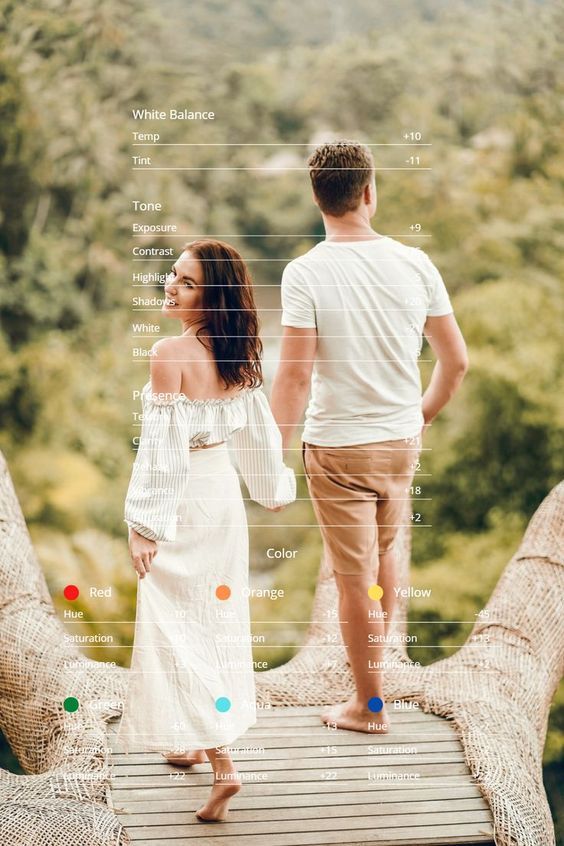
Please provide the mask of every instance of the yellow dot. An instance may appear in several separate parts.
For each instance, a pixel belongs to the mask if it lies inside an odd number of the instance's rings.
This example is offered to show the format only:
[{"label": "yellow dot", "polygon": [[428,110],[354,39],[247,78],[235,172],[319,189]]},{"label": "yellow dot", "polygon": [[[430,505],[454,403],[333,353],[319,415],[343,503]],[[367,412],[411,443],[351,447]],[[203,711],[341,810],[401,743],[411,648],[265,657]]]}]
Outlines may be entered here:
[{"label": "yellow dot", "polygon": [[369,598],[373,600],[377,601],[381,599],[384,593],[382,587],[376,584],[374,584],[369,587],[368,592]]}]

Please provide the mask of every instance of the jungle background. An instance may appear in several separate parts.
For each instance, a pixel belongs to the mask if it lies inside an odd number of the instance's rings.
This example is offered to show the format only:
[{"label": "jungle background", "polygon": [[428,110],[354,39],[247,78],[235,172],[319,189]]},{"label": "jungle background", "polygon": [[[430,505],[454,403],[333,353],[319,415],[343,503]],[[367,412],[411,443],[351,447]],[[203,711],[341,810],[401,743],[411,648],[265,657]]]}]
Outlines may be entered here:
[{"label": "jungle background", "polygon": [[[0,55],[0,317],[0,439],[57,609],[63,617],[65,584],[114,586],[111,600],[89,599],[84,591],[72,607],[85,611],[85,622],[72,631],[112,633],[118,646],[105,658],[127,664],[133,629],[134,618],[136,579],[128,561],[122,510],[133,457],[133,391],[147,380],[148,362],[132,360],[132,321],[159,316],[132,313],[131,271],[167,271],[167,264],[131,264],[132,244],[180,246],[177,239],[132,239],[132,222],[175,222],[185,234],[227,236],[249,259],[261,308],[267,391],[277,352],[279,281],[283,264],[324,237],[303,166],[310,145],[326,138],[353,138],[376,145],[402,142],[404,133],[419,132],[430,148],[372,147],[378,168],[402,167],[406,156],[420,154],[421,171],[379,170],[376,230],[424,249],[442,272],[470,349],[471,369],[460,393],[429,431],[420,509],[432,530],[413,530],[413,585],[432,588],[431,598],[412,601],[410,630],[424,647],[411,656],[426,663],[450,653],[467,635],[473,620],[486,601],[538,503],[562,477],[564,394],[560,333],[564,309],[561,281],[564,271],[563,38],[564,11],[558,2],[430,0],[332,3],[328,0],[215,0],[189,4],[181,0],[30,0],[24,4],[0,0],[2,49]],[[253,619],[294,622],[253,626],[283,645],[255,655],[273,667],[293,655],[306,631],[321,549],[303,479],[297,440],[292,462],[299,474],[299,501],[286,510],[283,531],[269,513],[249,504],[254,585],[285,588],[284,601],[252,600]],[[552,708],[545,758],[545,780],[562,844],[564,807],[555,787],[563,779],[564,694],[561,688]],[[160,131],[162,142],[198,145],[154,150],[155,164],[196,168],[142,173],[132,170],[132,131]],[[215,122],[133,122],[132,107],[214,110]],[[166,210],[158,219],[132,215],[132,199],[162,201]],[[267,547],[299,549],[297,560],[269,560]],[[6,744],[1,744],[0,766],[20,771]],[[421,363],[424,384],[432,365]]]}]

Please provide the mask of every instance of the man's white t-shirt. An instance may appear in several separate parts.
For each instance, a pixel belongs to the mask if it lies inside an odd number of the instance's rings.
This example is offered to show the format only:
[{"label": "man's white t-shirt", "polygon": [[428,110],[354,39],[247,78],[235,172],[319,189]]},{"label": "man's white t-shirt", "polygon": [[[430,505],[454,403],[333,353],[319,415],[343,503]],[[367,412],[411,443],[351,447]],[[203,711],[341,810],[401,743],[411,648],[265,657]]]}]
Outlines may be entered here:
[{"label": "man's white t-shirt", "polygon": [[423,425],[421,406],[422,392],[418,361],[421,352],[423,328],[428,316],[443,316],[453,311],[443,279],[425,252],[385,236],[359,241],[324,241],[287,265],[283,273],[281,290],[283,326],[318,328],[318,348],[312,376],[312,390],[302,440],[320,446],[340,446],[394,440],[418,435]]}]

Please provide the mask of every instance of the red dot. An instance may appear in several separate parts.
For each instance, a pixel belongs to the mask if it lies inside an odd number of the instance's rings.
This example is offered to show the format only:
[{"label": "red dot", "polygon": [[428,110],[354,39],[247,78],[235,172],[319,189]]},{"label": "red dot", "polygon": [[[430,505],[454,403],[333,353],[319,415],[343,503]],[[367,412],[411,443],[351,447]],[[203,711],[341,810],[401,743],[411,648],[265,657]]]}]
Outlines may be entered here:
[{"label": "red dot", "polygon": [[70,584],[72,585],[67,585],[64,589],[64,595],[66,599],[72,601],[76,599],[79,595],[79,590],[77,586]]},{"label": "red dot", "polygon": [[215,592],[216,596],[219,600],[226,600],[230,598],[231,592],[230,588],[226,584],[222,584],[217,587]]}]

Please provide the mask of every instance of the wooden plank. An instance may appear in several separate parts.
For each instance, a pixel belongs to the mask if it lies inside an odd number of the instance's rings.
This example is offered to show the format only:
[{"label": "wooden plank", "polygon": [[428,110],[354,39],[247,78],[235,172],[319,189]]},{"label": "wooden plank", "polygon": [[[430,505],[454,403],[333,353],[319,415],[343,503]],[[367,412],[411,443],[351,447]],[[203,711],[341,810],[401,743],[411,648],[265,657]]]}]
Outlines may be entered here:
[{"label": "wooden plank", "polygon": [[[295,834],[310,833],[320,834],[328,832],[368,830],[372,837],[374,832],[384,829],[390,831],[397,828],[406,828],[407,819],[405,813],[394,817],[387,817],[383,820],[375,815],[334,817],[330,819],[324,816],[315,819],[291,820],[277,820],[276,827],[276,834],[291,833]],[[168,837],[172,839],[183,837],[188,839],[197,838],[205,838],[205,834],[202,830],[202,824],[193,825],[185,824],[150,826],[151,839]],[[270,822],[233,823],[229,821],[222,823],[222,834],[235,836],[248,835],[265,835],[270,839],[273,827]],[[409,828],[436,828],[451,823],[452,817],[448,811],[427,814],[409,814]],[[457,815],[457,825],[474,825],[474,834],[479,834],[483,826],[490,822],[486,811],[460,811]],[[141,827],[128,825],[127,830],[133,836],[144,831]]]},{"label": "wooden plank", "polygon": [[290,725],[278,726],[273,722],[265,725],[260,723],[250,728],[244,736],[253,742],[260,737],[281,737],[296,736],[300,738],[311,736],[316,737],[330,736],[346,737],[351,735],[357,738],[386,740],[398,736],[440,736],[445,735],[457,737],[454,727],[446,723],[427,723],[412,722],[399,725],[392,725],[388,732],[356,732],[332,727],[320,721],[308,726],[294,726]]},{"label": "wooden plank", "polygon": [[[397,767],[414,764],[451,763],[464,761],[462,750],[458,749],[454,751],[438,752],[404,755],[339,755],[302,757],[293,759],[269,757],[252,760],[241,760],[237,762],[237,768],[241,773],[250,772],[274,771],[321,768],[330,769],[341,769],[353,766],[378,767]],[[210,764],[198,764],[188,768],[176,767],[162,760],[158,762],[120,765],[119,770],[120,776],[165,775],[176,773],[184,774],[210,772]]]},{"label": "wooden plank", "polygon": [[[260,816],[261,822],[299,820],[322,817],[326,819],[338,817],[350,817],[353,809],[355,818],[365,816],[377,816],[381,818],[379,825],[387,826],[388,817],[396,818],[400,816],[405,819],[406,807],[404,803],[396,802],[376,804],[371,800],[367,803],[357,803],[353,804],[335,803],[329,806],[309,805],[300,807],[296,806],[282,809],[262,809]],[[185,808],[179,809],[176,803],[168,810],[161,807],[155,812],[146,807],[127,813],[127,826],[155,826],[184,824],[200,825],[194,813],[201,804],[193,799]],[[473,799],[456,799],[449,802],[448,813],[468,812],[472,811],[483,812],[484,808]],[[242,822],[256,823],[256,814],[254,809],[242,809],[232,804],[229,816],[229,824],[236,824]],[[445,812],[445,803],[441,800],[418,802],[412,809],[415,815]]]},{"label": "wooden plank", "polygon": [[[259,726],[269,725],[309,727],[321,723],[321,716],[330,706],[317,706],[309,709],[309,713],[293,715],[291,710],[280,708],[262,711],[257,711],[257,722],[251,726],[249,730],[255,729]],[[403,725],[408,723],[441,724],[454,725],[452,721],[434,714],[418,710],[408,711],[388,711],[391,726]],[[118,733],[119,719],[106,723],[107,731],[109,735]]]},{"label": "wooden plank", "polygon": [[[257,725],[276,725],[282,727],[299,727],[306,728],[322,723],[321,714],[325,712],[328,708],[315,708],[310,715],[293,716],[285,713],[275,712],[267,716],[259,713],[257,723],[250,727],[255,729]],[[450,722],[436,715],[415,710],[408,712],[396,711],[388,712],[389,720],[391,726],[410,724],[425,724],[431,725]]]},{"label": "wooden plank", "polygon": [[[257,783],[252,785],[252,796],[257,797],[306,796],[327,794],[331,796],[341,793],[351,794],[356,792],[371,791],[376,798],[386,793],[395,794],[399,791],[408,791],[415,798],[429,790],[442,790],[448,799],[449,792],[459,796],[461,791],[470,790],[479,792],[478,787],[469,780],[468,773],[458,775],[451,775],[446,784],[444,778],[431,777],[403,784],[395,783],[376,783],[365,780],[339,780],[335,782],[297,782]],[[133,796],[137,802],[165,797],[176,799],[186,798],[186,785],[176,783],[168,784],[164,782],[159,786],[140,788],[133,791],[129,789],[112,789],[114,801],[131,801]],[[208,796],[211,780],[204,784],[199,785],[190,784],[190,795]],[[241,801],[238,796],[235,801]]]},{"label": "wooden plank", "polygon": [[[323,742],[323,738],[334,737],[341,738],[346,744],[351,737],[353,742],[359,743],[388,742],[402,742],[403,737],[421,738],[422,742],[426,739],[451,739],[455,740],[459,739],[452,725],[445,722],[433,725],[412,723],[401,726],[393,726],[388,733],[379,733],[356,732],[339,729],[333,729],[321,723],[299,730],[288,727],[282,727],[278,729],[274,726],[266,727],[262,724],[253,727],[246,732],[244,736],[230,745],[237,746],[244,742],[247,746],[264,742],[260,738],[272,738],[271,745],[276,746],[276,741],[282,738],[287,741],[300,745],[311,743],[313,738],[321,738],[318,742]],[[108,744],[117,749],[122,740],[114,735],[108,737]],[[127,754],[146,754],[148,750],[136,751]]]},{"label": "wooden plank", "polygon": [[[369,781],[366,777],[365,770],[348,770],[344,780],[355,779],[356,789],[367,789],[372,783],[375,790],[404,788],[416,790],[420,787],[440,786],[449,786],[453,778],[459,776],[462,784],[468,783],[468,776],[464,767],[453,765],[448,765],[451,772],[444,772],[444,768],[438,768],[438,772],[431,773],[418,779],[400,781]],[[116,778],[112,782],[112,791],[115,795],[115,789],[139,790],[149,788],[164,790],[169,789],[171,785],[182,785],[185,790],[187,785],[207,787],[211,787],[211,776],[207,776],[187,781],[181,780],[169,781],[165,779],[156,780],[149,777],[138,779],[127,778],[123,779]],[[298,785],[305,782],[309,793],[314,793],[323,788],[326,780],[304,777],[289,779],[280,777],[251,784],[254,792],[263,787],[266,793],[278,793],[283,785]],[[335,790],[340,784],[339,780],[326,781]]]},{"label": "wooden plank", "polygon": [[[474,825],[466,826],[454,824],[443,826],[430,834],[425,827],[402,830],[380,830],[372,832],[367,836],[366,832],[346,832],[346,843],[361,846],[482,846],[494,846],[492,830],[487,827],[477,833]],[[300,835],[299,844],[295,834],[269,834],[268,839],[268,846],[343,846],[343,834],[339,832],[323,832]],[[206,846],[264,846],[264,838],[242,837],[218,834],[215,827],[213,833],[204,838]],[[185,838],[171,840],[170,838],[145,840],[137,833],[132,839],[132,844],[149,842],[150,846],[186,846],[192,846],[194,840]]]},{"label": "wooden plank", "polygon": [[[340,702],[338,702],[322,705],[293,706],[275,705],[269,708],[263,707],[258,707],[257,711],[260,720],[267,718],[282,716],[287,716],[293,718],[298,716],[311,717],[317,713],[325,710]],[[414,715],[418,715],[423,718],[434,720],[442,720],[443,718],[431,713],[423,711],[420,707],[395,710],[391,705],[395,700],[386,700],[387,707],[391,714],[397,715],[401,718],[408,718]],[[117,725],[118,719],[109,724]],[[400,700],[404,703],[408,700]]]},{"label": "wooden plank", "polygon": [[[245,745],[260,745],[269,748],[285,748],[289,745],[296,748],[305,746],[333,744],[337,741],[342,745],[367,743],[382,744],[397,743],[409,743],[457,740],[457,735],[451,730],[446,728],[441,730],[421,731],[416,729],[409,732],[390,733],[386,735],[369,735],[365,733],[323,729],[316,731],[300,731],[292,732],[290,736],[288,729],[278,730],[270,729],[255,733],[247,732],[244,736]],[[167,748],[165,743],[162,750],[155,750],[149,753],[136,751],[125,752],[121,744],[114,740],[109,746],[111,751],[115,754],[132,756],[140,754],[151,754],[158,755]],[[240,745],[244,741],[240,740],[235,745]]]},{"label": "wooden plank", "polygon": [[[435,788],[423,789],[417,792],[400,790],[379,792],[365,791],[332,792],[326,795],[315,793],[315,802],[319,807],[344,805],[351,808],[358,804],[372,803],[373,807],[388,805],[396,805],[408,801],[412,807],[419,807],[419,803],[425,803],[437,801],[443,804],[447,801],[450,810],[460,800],[474,803],[476,808],[488,807],[479,790],[471,785],[463,785],[458,788]],[[162,796],[158,795],[153,798],[136,799],[128,795],[125,799],[125,807],[121,806],[120,812],[129,814],[141,811],[148,813],[158,813],[164,811],[188,811],[208,795],[208,789],[192,788],[188,791],[182,789],[182,794],[171,798],[169,790]],[[285,795],[249,796],[247,791],[242,791],[232,801],[231,806],[232,810],[269,810],[308,807],[312,804],[311,794],[299,795]]]},{"label": "wooden plank", "polygon": [[[278,707],[270,710],[266,709],[257,711],[258,722],[249,729],[252,730],[259,725],[273,724],[282,727],[308,727],[321,723],[321,714],[332,706],[312,706],[298,713],[289,708]],[[390,725],[402,725],[406,723],[452,724],[452,722],[436,715],[419,710],[401,711],[389,710]],[[109,733],[117,733],[118,720],[107,724]]]},{"label": "wooden plank", "polygon": [[[352,747],[361,747],[365,749],[370,746],[378,747],[389,746],[398,747],[402,746],[423,747],[427,744],[453,744],[459,748],[463,748],[457,736],[449,732],[441,732],[427,733],[415,732],[384,737],[370,737],[364,734],[350,732],[348,737],[336,732],[324,733],[286,736],[282,734],[254,736],[245,735],[244,738],[227,746],[232,755],[246,756],[254,754],[258,748],[259,754],[263,754],[262,750],[295,750],[290,754],[299,754],[301,750],[306,750],[336,745],[345,749]],[[109,745],[109,752],[121,760],[132,763],[143,759],[138,756],[150,756],[154,759],[161,759],[161,753],[175,747],[164,744],[162,749],[138,750],[127,752],[117,744]],[[195,748],[189,745],[188,749]]]},{"label": "wooden plank", "polygon": [[[446,728],[454,732],[455,727],[452,722],[433,715],[419,714],[414,714],[409,716],[401,715],[390,720],[388,732],[358,732],[366,736],[385,736],[396,731],[431,730]],[[263,719],[260,715],[258,721],[249,728],[245,736],[252,733],[258,733],[265,731],[291,729],[290,735],[295,729],[302,732],[316,729],[323,731],[330,731],[319,716],[309,718],[273,717],[269,719]],[[110,739],[118,735],[118,731],[114,729],[107,734]],[[337,730],[345,735],[346,730]]]},{"label": "wooden plank", "polygon": [[[417,781],[426,776],[440,776],[444,779],[448,776],[458,774],[463,775],[467,774],[467,765],[463,762],[458,763],[426,764],[419,765],[413,764],[402,767],[402,773],[418,775],[410,780]],[[269,772],[270,777],[262,780],[271,783],[281,781],[323,781],[322,773],[329,768],[325,767],[321,769],[291,770]],[[170,783],[169,775],[165,771],[162,775],[130,776],[112,776],[112,786],[134,788],[153,786]],[[368,779],[365,767],[346,767],[346,778],[362,779],[365,783]],[[195,773],[190,773],[189,782],[199,784],[207,784],[211,781],[209,773]],[[188,773],[175,773],[176,780],[188,781]],[[248,780],[247,784],[255,782]],[[405,779],[405,784],[410,779]]]},{"label": "wooden plank", "polygon": [[[321,715],[327,711],[332,706],[320,706],[311,708],[308,714],[293,714],[281,708],[263,712],[257,711],[257,722],[253,725],[273,723],[278,725],[291,726],[295,725],[305,727],[313,725],[321,721]],[[406,711],[390,709],[388,703],[388,715],[391,726],[407,723],[427,723],[431,724],[450,721],[435,714],[425,712],[418,709]]]},{"label": "wooden plank", "polygon": [[[253,761],[264,757],[270,760],[296,759],[296,750],[305,756],[331,745],[337,745],[337,754],[329,757],[336,758],[346,755],[370,755],[376,759],[381,757],[379,753],[367,751],[370,746],[380,749],[388,747],[398,748],[408,746],[427,754],[431,752],[456,752],[461,750],[460,742],[455,739],[413,741],[409,742],[403,741],[399,743],[395,740],[382,743],[381,737],[377,743],[368,742],[364,744],[352,743],[348,744],[342,743],[337,744],[323,743],[298,746],[296,738],[290,737],[282,749],[271,740],[266,744],[246,744],[246,748],[253,751],[236,751],[242,748],[242,744],[230,747],[232,757],[234,761]],[[116,752],[112,756],[112,763],[121,766],[136,766],[140,764],[169,763],[156,752],[138,752],[134,754],[124,755]],[[417,756],[417,751],[409,754]],[[181,767],[180,763],[171,765]],[[264,754],[258,750],[264,749]]]}]

